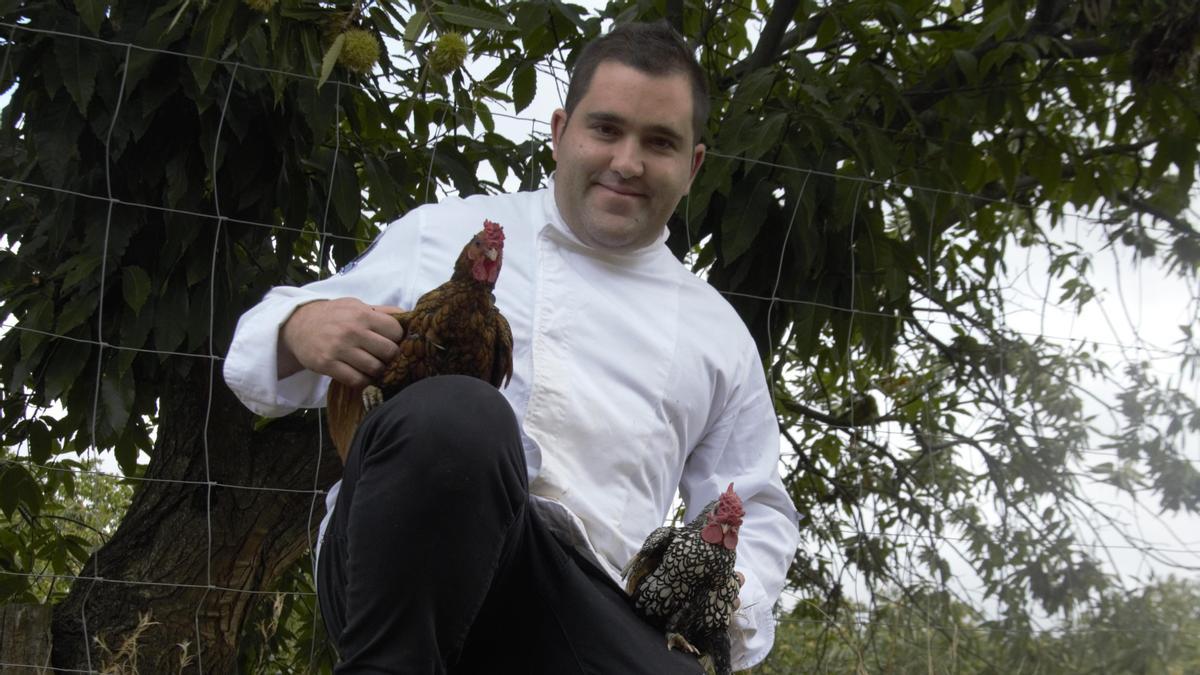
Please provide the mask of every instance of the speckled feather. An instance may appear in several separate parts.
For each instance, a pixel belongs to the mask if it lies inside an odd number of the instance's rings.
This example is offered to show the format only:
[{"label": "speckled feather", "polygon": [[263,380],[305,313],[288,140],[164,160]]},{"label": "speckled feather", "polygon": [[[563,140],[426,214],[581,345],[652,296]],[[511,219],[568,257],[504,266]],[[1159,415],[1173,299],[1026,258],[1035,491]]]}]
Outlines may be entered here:
[{"label": "speckled feather", "polygon": [[716,675],[726,675],[731,672],[728,630],[740,588],[735,575],[736,551],[706,542],[701,536],[707,517],[717,506],[715,499],[692,521],[682,527],[659,527],[650,534],[638,554],[627,564],[622,573],[637,612],[666,634],[679,633],[701,653],[711,657]]}]

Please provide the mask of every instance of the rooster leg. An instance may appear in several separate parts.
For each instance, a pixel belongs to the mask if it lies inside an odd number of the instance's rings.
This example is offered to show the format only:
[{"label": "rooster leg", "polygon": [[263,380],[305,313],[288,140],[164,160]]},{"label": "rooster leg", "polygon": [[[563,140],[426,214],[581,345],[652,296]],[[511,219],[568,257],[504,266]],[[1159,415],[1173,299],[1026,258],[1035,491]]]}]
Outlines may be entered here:
[{"label": "rooster leg", "polygon": [[381,389],[374,385],[367,385],[362,392],[362,400],[364,413],[368,412],[383,402],[383,393]]},{"label": "rooster leg", "polygon": [[678,648],[682,650],[696,655],[700,654],[699,650],[695,647],[681,634],[672,632],[666,633],[667,641],[668,650]]}]

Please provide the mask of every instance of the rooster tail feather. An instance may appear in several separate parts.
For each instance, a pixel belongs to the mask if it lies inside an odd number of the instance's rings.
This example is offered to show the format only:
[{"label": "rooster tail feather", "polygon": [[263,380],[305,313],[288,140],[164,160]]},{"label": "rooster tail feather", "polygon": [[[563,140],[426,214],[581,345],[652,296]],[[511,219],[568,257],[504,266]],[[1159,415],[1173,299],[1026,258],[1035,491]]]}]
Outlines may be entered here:
[{"label": "rooster tail feather", "polygon": [[350,446],[357,428],[365,414],[362,399],[361,391],[332,380],[327,391],[327,411],[330,436],[344,465],[347,460]]},{"label": "rooster tail feather", "polygon": [[718,630],[698,637],[692,640],[692,644],[703,654],[710,659],[714,675],[731,675],[732,671],[731,664],[731,645],[729,635],[726,630]]}]

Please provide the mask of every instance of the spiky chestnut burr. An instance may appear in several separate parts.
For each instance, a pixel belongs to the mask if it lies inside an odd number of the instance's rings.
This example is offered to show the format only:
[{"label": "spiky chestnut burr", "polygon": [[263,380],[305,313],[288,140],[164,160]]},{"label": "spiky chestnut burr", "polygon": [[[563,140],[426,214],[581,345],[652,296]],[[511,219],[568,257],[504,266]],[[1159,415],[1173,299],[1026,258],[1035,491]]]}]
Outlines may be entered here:
[{"label": "spiky chestnut burr", "polygon": [[429,56],[429,64],[433,72],[441,76],[448,75],[462,66],[468,53],[468,46],[464,36],[456,32],[448,32],[443,34],[437,39]]},{"label": "spiky chestnut burr", "polygon": [[381,51],[378,39],[369,31],[361,29],[350,29],[345,32],[345,42],[338,58],[338,63],[356,74],[367,74],[379,60]]}]

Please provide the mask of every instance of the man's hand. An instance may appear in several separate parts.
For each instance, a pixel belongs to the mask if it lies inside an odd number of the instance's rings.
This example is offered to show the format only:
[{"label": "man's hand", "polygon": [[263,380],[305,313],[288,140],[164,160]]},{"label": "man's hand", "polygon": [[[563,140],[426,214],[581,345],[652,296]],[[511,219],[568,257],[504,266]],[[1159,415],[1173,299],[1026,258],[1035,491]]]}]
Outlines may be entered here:
[{"label": "man's hand", "polygon": [[279,331],[277,367],[279,380],[306,368],[331,377],[349,386],[361,387],[370,383],[396,355],[399,349],[397,342],[405,335],[402,327],[390,314],[406,311],[397,307],[368,305],[355,298],[346,297],[333,300],[320,300],[303,305],[295,310]]}]

